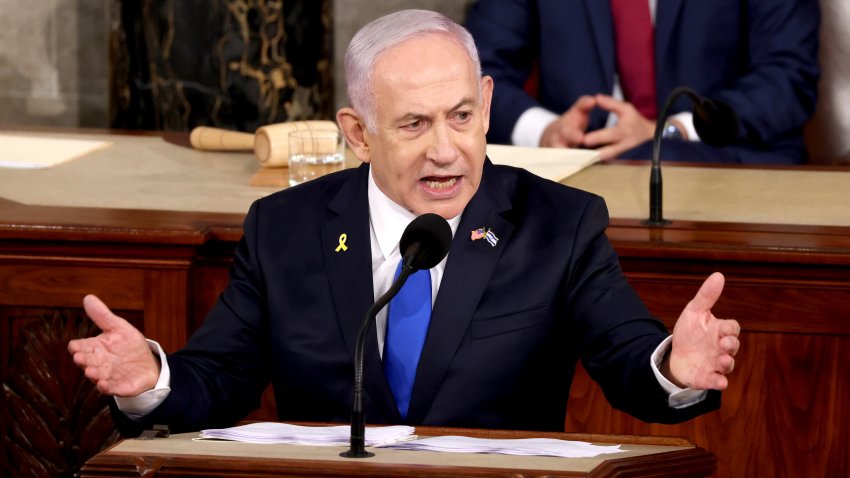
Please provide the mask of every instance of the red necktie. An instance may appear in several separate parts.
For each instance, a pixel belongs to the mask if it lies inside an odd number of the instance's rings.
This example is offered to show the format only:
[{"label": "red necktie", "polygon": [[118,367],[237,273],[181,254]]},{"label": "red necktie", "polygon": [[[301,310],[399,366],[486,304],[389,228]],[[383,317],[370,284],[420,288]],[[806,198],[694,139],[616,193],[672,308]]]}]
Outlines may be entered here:
[{"label": "red necktie", "polygon": [[654,29],[652,24],[647,0],[611,0],[611,6],[614,30],[616,59],[620,82],[625,99],[633,104],[642,115],[649,119],[655,119],[657,115],[655,80]]}]

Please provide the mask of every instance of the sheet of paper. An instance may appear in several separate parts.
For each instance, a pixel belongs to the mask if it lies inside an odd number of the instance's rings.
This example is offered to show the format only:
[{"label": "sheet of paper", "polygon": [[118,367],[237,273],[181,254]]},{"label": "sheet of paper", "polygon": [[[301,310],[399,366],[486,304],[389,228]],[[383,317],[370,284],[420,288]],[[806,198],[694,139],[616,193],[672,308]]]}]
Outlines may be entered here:
[{"label": "sheet of paper", "polygon": [[[267,444],[272,443],[302,445],[316,445],[345,446],[349,444],[351,427],[347,425],[341,426],[302,426],[283,423],[269,422],[259,422],[222,429],[213,429],[201,430],[200,439],[219,439],[253,443],[260,443]],[[394,443],[408,439],[413,436],[414,428],[407,426],[386,426],[382,427],[367,427],[365,431],[365,446],[374,446]]]},{"label": "sheet of paper", "polygon": [[536,456],[553,456],[571,458],[586,458],[606,454],[622,452],[619,445],[594,445],[586,442],[541,438],[517,439],[487,439],[458,436],[440,436],[401,442],[382,446],[390,448],[414,450],[424,450],[461,453],[485,453]]},{"label": "sheet of paper", "polygon": [[494,164],[500,164],[523,168],[537,175],[554,181],[559,182],[589,166],[601,160],[599,153],[592,150],[557,148],[535,148],[488,144],[487,149],[488,156]]},{"label": "sheet of paper", "polygon": [[32,135],[20,135],[0,134],[0,167],[23,169],[33,169],[48,168],[110,146],[111,142],[73,139],[48,138]]}]

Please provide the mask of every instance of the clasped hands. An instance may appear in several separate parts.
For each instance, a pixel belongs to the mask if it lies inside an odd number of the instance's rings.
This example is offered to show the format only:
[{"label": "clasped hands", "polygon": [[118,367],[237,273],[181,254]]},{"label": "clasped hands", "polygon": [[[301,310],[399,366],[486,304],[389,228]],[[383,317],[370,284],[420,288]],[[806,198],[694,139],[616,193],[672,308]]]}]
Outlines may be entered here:
[{"label": "clasped hands", "polygon": [[[603,159],[614,159],[624,152],[652,138],[655,127],[655,121],[643,117],[631,103],[615,99],[608,95],[598,94],[594,96],[585,95],[581,97],[564,113],[546,127],[541,137],[540,146],[597,149]],[[618,116],[618,123],[612,127],[600,129],[592,132],[587,132],[590,113],[596,108],[600,108]]]}]

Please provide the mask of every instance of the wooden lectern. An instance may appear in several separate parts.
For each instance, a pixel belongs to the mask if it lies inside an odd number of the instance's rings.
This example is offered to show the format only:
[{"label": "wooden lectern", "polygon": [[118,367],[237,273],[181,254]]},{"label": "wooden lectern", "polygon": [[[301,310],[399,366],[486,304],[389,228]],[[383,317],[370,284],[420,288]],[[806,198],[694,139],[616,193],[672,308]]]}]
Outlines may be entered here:
[{"label": "wooden lectern", "polygon": [[[743,344],[720,411],[677,425],[646,424],[613,409],[580,365],[572,385],[565,428],[574,431],[628,435],[683,436],[716,454],[718,478],[745,476],[850,476],[850,373],[850,312],[850,169],[815,167],[767,167],[670,164],[665,171],[665,215],[675,223],[663,229],[645,226],[649,169],[645,162],[614,161],[591,166],[562,182],[604,196],[612,218],[607,232],[627,277],[652,312],[670,327],[706,276],[719,269],[728,281],[714,314],[741,322]],[[227,283],[232,254],[242,234],[241,224],[252,201],[276,190],[247,186],[260,165],[250,153],[211,153],[178,146],[159,137],[87,134],[35,134],[31,136],[108,141],[112,146],[54,167],[40,170],[5,169],[0,172],[0,377],[9,392],[0,398],[0,429],[10,431],[0,443],[0,469],[74,469],[110,438],[108,432],[98,439],[78,429],[94,420],[77,401],[54,406],[55,398],[81,379],[76,367],[61,368],[39,387],[26,379],[38,360],[70,360],[64,346],[68,333],[81,334],[81,297],[93,292],[170,352],[179,349],[201,322]],[[16,393],[49,405],[25,414],[9,399]],[[269,420],[277,416],[270,392],[256,419]],[[56,452],[57,437],[70,436]],[[36,418],[42,427],[29,426]],[[76,424],[68,436],[67,424]]]},{"label": "wooden lectern", "polygon": [[570,458],[396,450],[384,448],[372,449],[376,456],[365,459],[346,459],[338,455],[346,447],[328,447],[256,444],[221,441],[196,441],[197,432],[147,440],[127,439],[91,458],[82,469],[81,477],[128,476],[163,477],[216,476],[252,477],[293,476],[352,477],[356,476],[387,477],[415,475],[421,477],[614,477],[664,476],[669,477],[705,477],[715,472],[715,458],[711,453],[679,438],[573,434],[421,427],[416,427],[417,436],[457,435],[488,438],[518,438],[541,437],[586,441],[598,444],[620,444],[625,452],[603,455],[593,458]]}]

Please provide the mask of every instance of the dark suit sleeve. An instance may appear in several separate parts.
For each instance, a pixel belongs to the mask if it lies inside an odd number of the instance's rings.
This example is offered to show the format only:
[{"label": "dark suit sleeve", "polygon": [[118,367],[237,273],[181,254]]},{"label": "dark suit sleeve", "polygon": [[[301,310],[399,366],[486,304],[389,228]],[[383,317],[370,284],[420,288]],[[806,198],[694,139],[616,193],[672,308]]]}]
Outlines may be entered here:
[{"label": "dark suit sleeve", "polygon": [[820,15],[816,0],[773,0],[756,2],[746,2],[748,45],[741,45],[740,54],[748,58],[748,66],[739,76],[717,92],[715,97],[731,105],[740,117],[742,139],[748,143],[768,145],[790,134],[799,135],[800,129],[813,113],[816,101],[819,70],[817,61]]},{"label": "dark suit sleeve", "polygon": [[244,235],[237,248],[230,276],[230,282],[201,327],[194,333],[185,348],[167,357],[171,373],[171,392],[163,403],[140,421],[130,420],[113,406],[113,413],[122,435],[134,436],[156,424],[168,424],[173,432],[194,431],[206,428],[231,426],[259,406],[261,393],[269,381],[265,364],[269,363],[264,339],[265,333],[264,293],[259,263],[256,257],[258,202],[251,207],[244,224]]},{"label": "dark suit sleeve", "polygon": [[594,380],[599,383],[611,406],[648,422],[674,423],[686,420],[719,407],[719,393],[711,393],[705,401],[681,410],[669,408],[667,395],[654,376],[650,363],[650,356],[663,339],[669,335],[662,323],[651,316],[639,297],[629,285],[619,266],[616,254],[604,233],[608,223],[607,211],[601,198],[595,197],[588,205],[577,230],[569,293],[570,314],[575,318],[582,348],[581,353],[583,365]]},{"label": "dark suit sleeve", "polygon": [[536,38],[536,25],[530,4],[534,2],[510,0],[506,1],[483,1],[476,4],[469,13],[466,26],[475,39],[484,73],[493,77],[495,87],[491,109],[490,129],[488,133],[488,141],[494,143],[511,144],[511,134],[515,124],[521,114],[529,108],[541,105],[524,91],[524,85],[531,71],[533,59],[537,56],[537,44],[531,42],[530,38]]}]

